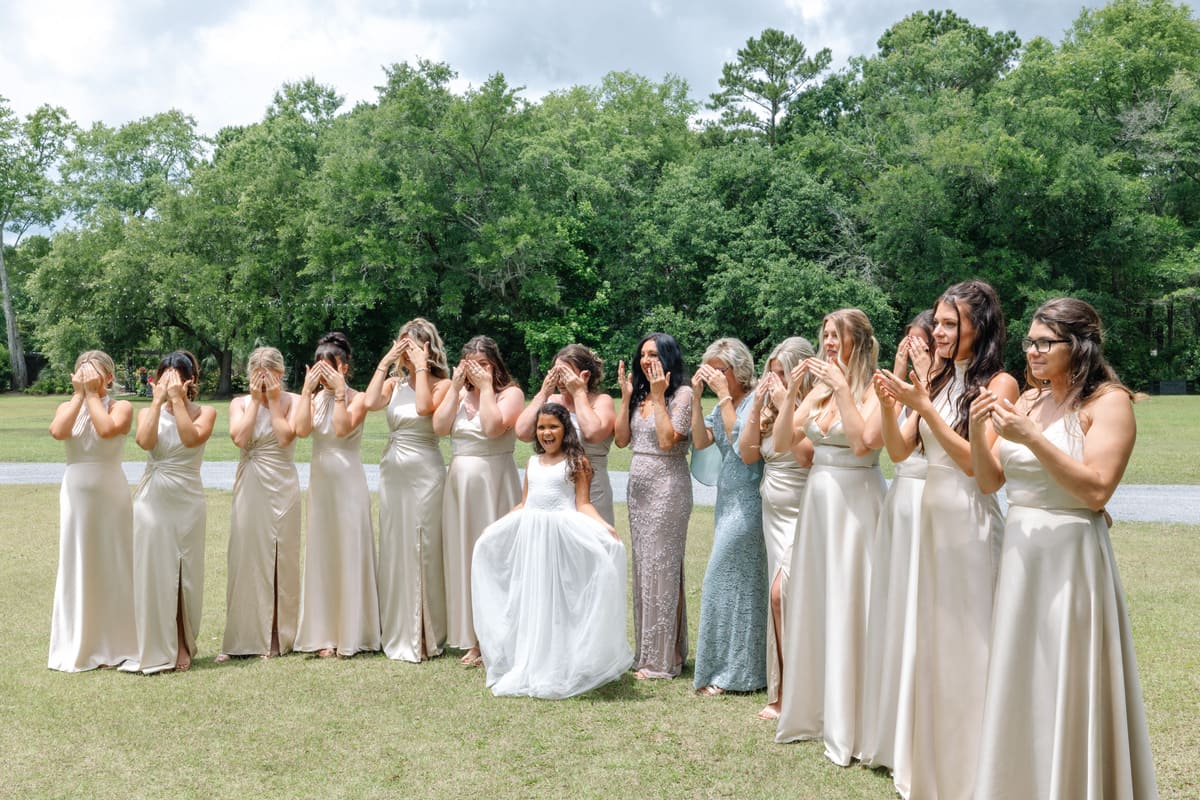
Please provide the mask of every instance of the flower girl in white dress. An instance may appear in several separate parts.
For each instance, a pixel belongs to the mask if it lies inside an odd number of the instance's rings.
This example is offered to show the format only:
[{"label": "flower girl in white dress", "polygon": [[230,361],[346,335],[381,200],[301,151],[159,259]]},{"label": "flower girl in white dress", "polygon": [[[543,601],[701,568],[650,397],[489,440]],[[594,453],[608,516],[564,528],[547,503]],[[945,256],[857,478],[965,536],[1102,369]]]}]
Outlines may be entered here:
[{"label": "flower girl in white dress", "polygon": [[592,506],[589,496],[590,467],[566,407],[548,402],[538,410],[534,450],[526,471],[523,500],[507,515],[486,528],[475,546],[471,570],[473,615],[489,686],[495,695],[524,695],[554,699],[577,695],[619,678],[633,663],[626,630],[626,551],[613,529]]}]

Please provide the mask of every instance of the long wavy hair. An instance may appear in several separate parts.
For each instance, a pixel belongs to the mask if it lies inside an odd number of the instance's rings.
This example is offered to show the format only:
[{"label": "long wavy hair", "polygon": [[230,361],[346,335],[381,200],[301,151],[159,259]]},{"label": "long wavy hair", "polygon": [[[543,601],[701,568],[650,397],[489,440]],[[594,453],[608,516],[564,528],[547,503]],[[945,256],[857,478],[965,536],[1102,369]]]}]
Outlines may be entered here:
[{"label": "long wavy hair", "polygon": [[504,389],[511,385],[515,385],[515,381],[512,377],[501,355],[498,345],[492,338],[485,335],[477,335],[468,340],[461,349],[461,357],[464,359],[472,355],[482,355],[491,367],[493,390],[497,395]]},{"label": "long wavy hair", "polygon": [[[1034,313],[1033,320],[1050,328],[1057,338],[1067,339],[1070,350],[1069,371],[1070,387],[1067,397],[1067,407],[1076,410],[1094,396],[1114,389],[1124,391],[1132,397],[1133,393],[1125,386],[1103,355],[1101,318],[1095,308],[1086,302],[1075,298],[1063,297],[1044,302]],[[1048,391],[1048,383],[1035,379],[1027,365],[1025,375],[1028,385],[1042,391]]]},{"label": "long wavy hair", "polygon": [[[546,402],[538,410],[538,416],[547,415],[555,417],[563,426],[562,450],[565,456],[567,464],[566,477],[568,482],[574,483],[578,475],[582,474],[591,477],[591,467],[576,429],[571,420],[570,413],[566,407],[558,403]],[[545,449],[535,431],[533,445],[535,453],[541,455],[545,453]]]},{"label": "long wavy hair", "polygon": [[649,394],[649,382],[641,365],[641,350],[647,341],[654,340],[664,373],[669,375],[665,398],[669,402],[679,387],[690,381],[683,359],[681,348],[673,336],[663,333],[652,333],[645,336],[638,344],[633,354],[631,375],[632,393],[627,414],[629,419],[633,420],[633,414],[640,404]]},{"label": "long wavy hair", "polygon": [[569,364],[578,372],[588,371],[587,393],[592,394],[600,393],[604,372],[604,362],[593,350],[581,344],[574,343],[561,348],[554,357],[554,361],[562,360]]},{"label": "long wavy hair", "polygon": [[419,344],[429,344],[428,366],[432,376],[438,378],[447,378],[449,374],[448,361],[443,341],[435,325],[424,317],[417,317],[403,324],[397,334],[397,341],[407,335],[413,341]]},{"label": "long wavy hair", "polygon": [[[958,331],[961,336],[963,312],[967,315],[976,331],[972,354],[964,375],[964,391],[957,404],[957,413],[951,428],[965,440],[969,438],[969,406],[995,375],[1003,369],[1003,353],[1006,336],[1005,323],[997,294],[991,285],[983,281],[973,280],[952,285],[937,300],[934,309],[943,304],[953,310],[958,321]],[[929,386],[930,396],[935,398],[950,386],[955,374],[955,362],[958,358],[958,339],[951,356],[934,369]]]},{"label": "long wavy hair", "polygon": [[[856,404],[860,403],[871,389],[874,372],[877,366],[879,347],[871,322],[864,312],[856,308],[844,308],[829,313],[823,318],[819,331],[819,340],[823,339],[825,323],[832,322],[839,335],[840,347],[836,362],[845,372],[851,393]],[[832,389],[819,383],[813,390],[812,409],[821,409],[832,400]],[[844,362],[841,355],[849,344],[850,350],[849,360]]]},{"label": "long wavy hair", "polygon": [[[771,351],[763,366],[763,375],[768,371],[771,360],[777,360],[784,374],[786,382],[790,382],[791,371],[804,360],[815,356],[815,351],[811,343],[805,338],[796,336],[786,338]],[[760,435],[764,436],[771,432],[779,410],[775,407],[773,399],[768,395],[760,415]],[[801,401],[813,387],[813,376],[807,373],[803,378],[797,397],[797,402]]]}]

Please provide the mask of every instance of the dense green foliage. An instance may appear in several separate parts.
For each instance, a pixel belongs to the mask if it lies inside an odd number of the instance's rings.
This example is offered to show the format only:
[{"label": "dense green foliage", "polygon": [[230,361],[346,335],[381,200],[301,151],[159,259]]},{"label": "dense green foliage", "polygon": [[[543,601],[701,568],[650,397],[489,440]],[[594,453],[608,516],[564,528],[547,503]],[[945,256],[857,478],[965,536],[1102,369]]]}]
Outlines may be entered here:
[{"label": "dense green foliage", "polygon": [[[1015,343],[1035,305],[1050,296],[1073,293],[1097,304],[1109,327],[1110,355],[1130,383],[1200,378],[1200,26],[1186,7],[1162,0],[1116,0],[1100,10],[1085,10],[1059,44],[982,29],[950,11],[913,13],[884,32],[875,51],[831,73],[831,54],[771,28],[739,50],[709,104],[721,120],[698,125],[699,104],[682,81],[612,73],[594,87],[572,87],[529,101],[500,74],[458,93],[450,65],[421,61],[390,66],[374,100],[346,110],[336,93],[313,80],[282,86],[260,122],[202,138],[190,117],[175,110],[112,129],[98,123],[73,135],[32,185],[43,199],[50,181],[73,222],[47,240],[33,236],[9,254],[23,268],[13,282],[13,311],[38,348],[60,370],[84,347],[101,346],[137,365],[174,346],[191,347],[207,361],[219,394],[236,389],[238,363],[256,343],[277,344],[299,368],[321,331],[344,329],[367,361],[383,353],[399,322],[420,314],[435,320],[453,349],[477,332],[495,336],[519,378],[537,377],[555,350],[573,340],[592,345],[614,366],[649,329],[677,334],[690,360],[715,336],[738,335],[760,354],[787,335],[814,336],[822,315],[840,306],[860,306],[873,320],[886,353],[906,321],[954,281],[980,276],[998,287]],[[1011,367],[1022,358],[1010,342]]]}]

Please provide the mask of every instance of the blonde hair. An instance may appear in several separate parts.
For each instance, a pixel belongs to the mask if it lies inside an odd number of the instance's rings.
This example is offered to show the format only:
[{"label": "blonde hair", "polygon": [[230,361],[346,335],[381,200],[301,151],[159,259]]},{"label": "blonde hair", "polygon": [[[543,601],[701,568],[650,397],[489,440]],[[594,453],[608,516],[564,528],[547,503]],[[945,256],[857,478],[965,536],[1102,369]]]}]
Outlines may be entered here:
[{"label": "blonde hair", "polygon": [[247,361],[247,374],[251,375],[258,370],[267,370],[283,376],[286,372],[285,362],[281,353],[277,348],[268,346],[260,346],[251,352]]},{"label": "blonde hair", "polygon": [[[815,356],[815,351],[811,343],[803,337],[795,336],[786,338],[775,347],[767,358],[763,368],[764,375],[770,368],[770,362],[774,360],[778,361],[785,377],[785,381],[790,382],[790,374],[795,367],[805,360]],[[763,436],[771,431],[779,411],[774,405],[772,398],[768,394],[761,413],[760,432]],[[801,401],[812,388],[814,380],[810,372],[803,377],[797,397]]]},{"label": "blonde hair", "polygon": [[753,357],[746,345],[737,338],[726,337],[714,341],[705,351],[701,360],[703,364],[714,359],[722,360],[730,367],[735,378],[744,391],[748,392],[752,390],[756,382]]},{"label": "blonde hair", "polygon": [[443,341],[435,325],[424,317],[417,317],[403,324],[397,334],[397,340],[407,336],[415,342],[429,345],[429,366],[431,374],[438,378],[449,378],[449,371],[448,362]]},{"label": "blonde hair", "polygon": [[98,367],[106,385],[111,382],[115,374],[115,364],[112,358],[106,352],[99,350],[90,350],[82,353],[78,356],[75,363],[74,370],[76,372],[86,363],[91,363],[94,367]]},{"label": "blonde hair", "polygon": [[[868,317],[861,310],[854,308],[845,308],[831,312],[823,318],[820,329],[820,335],[823,339],[825,325],[832,321],[839,338],[839,351],[836,362],[845,372],[854,403],[860,404],[872,387],[872,378],[877,365],[879,345]],[[812,406],[814,410],[821,408],[832,398],[832,390],[820,384],[814,389],[815,393]],[[848,363],[841,362],[841,353],[850,345],[850,358]]]}]

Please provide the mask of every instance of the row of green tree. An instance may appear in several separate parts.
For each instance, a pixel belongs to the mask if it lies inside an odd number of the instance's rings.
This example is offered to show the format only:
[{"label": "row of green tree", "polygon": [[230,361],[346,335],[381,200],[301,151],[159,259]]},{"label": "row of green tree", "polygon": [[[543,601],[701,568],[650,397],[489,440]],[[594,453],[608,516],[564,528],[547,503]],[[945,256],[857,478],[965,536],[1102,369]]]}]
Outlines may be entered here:
[{"label": "row of green tree", "polygon": [[[619,73],[530,102],[501,75],[455,93],[451,66],[423,61],[391,65],[374,101],[346,109],[335,91],[312,80],[282,86],[261,121],[203,138],[191,117],[174,110],[123,125],[78,127],[61,108],[43,107],[21,120],[0,98],[0,262],[11,379],[18,388],[27,383],[25,348],[40,351],[59,382],[80,350],[101,346],[120,358],[186,346],[206,358],[222,395],[236,389],[238,364],[253,345],[273,343],[300,367],[320,332],[344,329],[368,360],[385,351],[398,323],[419,314],[435,319],[452,348],[479,332],[496,337],[518,376],[535,378],[561,344],[584,341],[615,364],[650,329],[673,332],[693,361],[712,337],[738,335],[760,353],[788,334],[814,335],[823,313],[848,304],[865,309],[888,347],[904,322],[954,281],[981,276],[998,287],[1016,341],[1033,306],[1064,292],[1091,300],[1106,318],[1111,356],[1132,384],[1200,375],[1200,26],[1186,7],[1163,0],[1117,0],[1101,10],[1084,10],[1060,43],[988,31],[949,11],[914,13],[886,30],[874,51],[833,72],[829,50],[813,53],[788,33],[767,29],[724,66],[708,123],[684,82]],[[1010,343],[1011,367],[1022,357]]]}]

